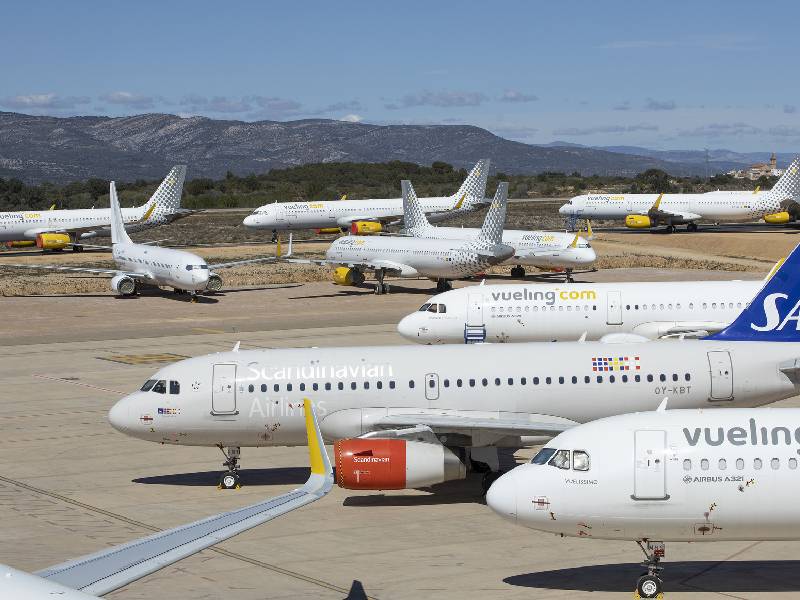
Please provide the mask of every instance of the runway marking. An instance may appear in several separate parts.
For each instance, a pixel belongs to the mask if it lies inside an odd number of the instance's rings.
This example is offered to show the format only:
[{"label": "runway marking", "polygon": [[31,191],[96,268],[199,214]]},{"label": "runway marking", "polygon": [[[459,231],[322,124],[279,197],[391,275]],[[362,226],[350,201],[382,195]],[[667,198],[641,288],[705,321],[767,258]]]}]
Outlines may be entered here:
[{"label": "runway marking", "polygon": [[79,381],[49,376],[41,374],[33,374],[33,377],[41,379],[65,383],[102,391],[121,395],[125,395],[127,392],[102,387]]},{"label": "runway marking", "polygon": [[[23,482],[0,476],[0,481],[35,494],[60,501],[71,506],[83,509],[115,520],[126,524],[135,526],[156,533],[164,530],[153,526],[101,508],[81,502],[57,493],[32,486]],[[206,550],[277,573],[291,577],[326,589],[347,595],[351,590],[322,580],[266,562],[237,553],[222,549],[213,545]],[[367,600],[379,600],[373,596],[367,596]]]},{"label": "runway marking", "polygon": [[161,354],[141,354],[119,355],[113,355],[109,357],[97,357],[98,359],[125,364],[134,365],[140,365],[167,362],[176,362],[188,358],[188,356],[170,353],[163,353]]},{"label": "runway marking", "polygon": [[205,328],[196,327],[191,329],[194,331],[204,333],[220,334],[229,333],[227,332],[219,329]]}]

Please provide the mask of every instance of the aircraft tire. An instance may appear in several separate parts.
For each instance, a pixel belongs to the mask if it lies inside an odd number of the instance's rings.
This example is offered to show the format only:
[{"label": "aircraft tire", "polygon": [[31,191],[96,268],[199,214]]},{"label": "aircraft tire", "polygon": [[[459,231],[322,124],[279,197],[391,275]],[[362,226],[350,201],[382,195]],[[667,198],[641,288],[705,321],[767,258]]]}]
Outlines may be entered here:
[{"label": "aircraft tire", "polygon": [[221,475],[219,483],[219,489],[236,489],[240,487],[239,480],[239,474],[235,472],[226,472]]},{"label": "aircraft tire", "polygon": [[642,598],[656,598],[663,592],[663,583],[660,578],[654,575],[646,574],[639,578],[637,582],[637,593]]},{"label": "aircraft tire", "polygon": [[687,231],[690,232],[696,232],[698,229],[698,227],[696,223],[692,222],[687,225]]},{"label": "aircraft tire", "polygon": [[668,225],[666,229],[667,233],[673,234],[676,230],[675,226],[673,225]]}]

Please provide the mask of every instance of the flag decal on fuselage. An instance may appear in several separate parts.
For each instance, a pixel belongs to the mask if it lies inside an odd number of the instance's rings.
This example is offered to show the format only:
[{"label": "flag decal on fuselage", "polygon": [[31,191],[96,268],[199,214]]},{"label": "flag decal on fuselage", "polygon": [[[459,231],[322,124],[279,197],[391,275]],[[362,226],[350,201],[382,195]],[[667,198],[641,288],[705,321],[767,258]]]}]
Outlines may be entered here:
[{"label": "flag decal on fuselage", "polygon": [[640,370],[640,356],[629,357],[592,357],[592,370],[596,372],[621,371]]}]

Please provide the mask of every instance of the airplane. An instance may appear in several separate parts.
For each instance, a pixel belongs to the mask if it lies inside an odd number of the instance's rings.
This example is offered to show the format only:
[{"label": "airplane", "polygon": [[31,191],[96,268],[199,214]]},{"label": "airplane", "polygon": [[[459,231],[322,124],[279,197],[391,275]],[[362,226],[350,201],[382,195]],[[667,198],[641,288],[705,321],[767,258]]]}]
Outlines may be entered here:
[{"label": "airplane", "polygon": [[519,525],[564,536],[592,539],[629,540],[637,543],[645,555],[646,574],[637,580],[637,593],[644,598],[660,597],[663,588],[661,560],[665,558],[665,542],[763,541],[800,539],[800,513],[797,502],[797,472],[800,449],[800,408],[666,410],[666,399],[656,411],[609,417],[575,427],[549,441],[529,463],[518,466],[494,481],[486,496],[487,505],[499,515]]},{"label": "airplane", "polygon": [[[323,234],[336,234],[346,231],[356,234],[374,234],[383,231],[386,225],[401,221],[403,213],[403,203],[401,198],[381,199],[347,200],[343,199],[331,201],[281,202],[261,206],[243,220],[243,224],[250,228],[272,230],[274,235],[279,231],[305,229],[314,229]],[[420,201],[426,213],[431,213],[431,219],[438,222],[472,212],[487,205],[490,201],[484,198],[490,163],[489,159],[480,159],[457,192],[452,196],[422,198]]]},{"label": "airplane", "polygon": [[[572,272],[575,267],[590,267],[596,260],[596,253],[587,240],[573,233],[550,231],[506,230],[502,234],[502,243],[515,249],[514,256],[505,261],[517,264],[511,271],[511,276],[523,278],[525,274],[524,264],[545,269],[564,269],[566,281],[572,281]],[[408,236],[426,239],[446,239],[451,240],[476,239],[482,230],[475,228],[433,226],[425,214],[410,181],[404,179],[401,183],[404,205],[409,210],[404,210],[404,226],[402,233]]]},{"label": "airplane", "polygon": [[[223,286],[222,278],[217,274],[217,270],[258,262],[274,261],[277,257],[268,257],[208,265],[205,260],[190,252],[147,244],[134,243],[129,236],[124,225],[115,185],[112,180],[110,187],[112,257],[118,269],[45,265],[0,263],[0,267],[31,269],[41,269],[110,275],[112,290],[122,296],[134,296],[142,285],[173,287],[177,293],[190,292],[193,303],[197,298],[197,294],[206,290],[214,292],[221,290]],[[288,257],[292,252],[290,241]]]},{"label": "airplane", "polygon": [[0,597],[16,600],[50,600],[57,597],[62,600],[84,600],[98,598],[174,563],[263,523],[314,502],[329,493],[333,486],[333,473],[313,406],[306,398],[303,402],[303,411],[308,444],[311,472],[304,485],[280,496],[238,509],[209,517],[143,538],[62,563],[32,574],[4,565],[0,565]]},{"label": "airplane", "polygon": [[[437,291],[444,291],[452,288],[451,280],[472,275],[509,258],[515,249],[501,242],[507,204],[508,183],[500,183],[496,194],[486,215],[483,226],[473,239],[427,239],[404,236],[376,236],[348,235],[336,239],[327,250],[325,259],[284,259],[288,262],[336,267],[333,276],[335,284],[360,286],[365,280],[365,271],[373,271],[376,281],[375,294],[384,294],[390,292],[390,286],[383,281],[387,275],[407,278],[426,277],[437,281]],[[404,196],[404,205],[408,204],[409,197]]]},{"label": "airplane", "polygon": [[226,475],[237,476],[241,447],[286,446],[303,444],[302,422],[296,408],[305,393],[316,394],[323,436],[335,444],[337,483],[349,489],[398,489],[422,487],[464,477],[469,469],[485,471],[484,488],[500,470],[500,450],[534,445],[576,425],[610,415],[654,409],[667,394],[675,408],[754,407],[800,394],[800,334],[795,327],[800,321],[800,249],[799,245],[729,328],[701,340],[690,339],[615,343],[587,341],[552,343],[310,348],[238,350],[190,358],[162,367],[137,390],[118,401],[108,412],[111,425],[127,435],[160,444],[217,447],[225,454]]},{"label": "airplane", "polygon": [[762,218],[769,224],[787,224],[792,218],[788,211],[791,204],[800,201],[800,157],[793,160],[771,191],[764,193],[746,191],[738,192],[711,192],[699,194],[585,194],[574,197],[558,209],[560,214],[572,220],[580,218],[603,219],[624,219],[626,227],[634,229],[650,229],[665,225],[669,233],[675,232],[677,225],[687,225],[687,231],[694,232],[698,229],[697,222],[701,220],[716,222],[747,222]]},{"label": "airplane", "polygon": [[764,280],[731,281],[581,283],[569,286],[548,283],[484,285],[456,289],[432,296],[416,311],[402,318],[397,326],[398,333],[409,341],[425,344],[495,342],[563,341],[575,340],[582,336],[590,340],[603,339],[606,335],[617,339],[626,334],[652,339],[667,337],[702,337],[721,330],[731,323],[764,284]]},{"label": "airplane", "polygon": [[[24,211],[0,212],[0,241],[11,247],[37,246],[42,249],[60,251],[68,246],[77,253],[85,248],[79,241],[100,236],[108,235],[111,222],[111,209],[82,209],[54,210],[54,204],[48,211]],[[191,212],[180,208],[183,185],[186,173],[186,165],[174,166],[148,201],[141,206],[122,209],[122,218],[128,232],[137,232],[168,223]]]}]

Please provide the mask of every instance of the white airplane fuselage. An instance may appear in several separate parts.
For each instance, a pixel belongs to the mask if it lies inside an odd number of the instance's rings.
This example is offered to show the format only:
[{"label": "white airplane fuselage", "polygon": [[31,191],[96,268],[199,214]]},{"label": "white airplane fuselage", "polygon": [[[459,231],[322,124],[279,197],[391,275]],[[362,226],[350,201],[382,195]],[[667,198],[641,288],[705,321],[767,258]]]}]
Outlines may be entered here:
[{"label": "white airplane fuselage", "polygon": [[[573,452],[570,463],[565,452],[543,464],[526,463],[497,479],[487,494],[487,503],[500,515],[526,527],[567,536],[604,539],[700,542],[734,540],[800,540],[800,517],[798,467],[800,459],[800,409],[788,408],[717,410],[673,410],[616,416],[582,425],[560,434],[545,445],[548,449]],[[543,463],[549,451],[540,455],[538,461]]]},{"label": "white airplane fuselage", "polygon": [[764,284],[760,281],[749,281],[577,283],[573,284],[511,284],[472,286],[437,294],[425,302],[421,309],[404,317],[398,324],[398,332],[408,340],[424,344],[463,343],[469,330],[481,333],[482,341],[499,342],[554,341],[575,340],[586,332],[587,339],[594,340],[611,333],[634,333],[650,339],[700,330],[716,331],[731,323]]},{"label": "white airplane fuselage", "polygon": [[201,291],[206,289],[210,275],[209,268],[204,259],[190,252],[149,245],[128,243],[115,243],[112,252],[113,258],[119,269],[126,272],[148,274],[147,284],[163,286],[190,291]]},{"label": "white airplane fuselage", "polygon": [[[145,388],[120,400],[108,413],[112,426],[130,435],[153,442],[184,445],[265,446],[305,444],[302,399],[311,398],[317,408],[323,432],[328,440],[355,437],[379,428],[376,422],[390,415],[427,413],[476,418],[559,419],[578,424],[609,415],[654,409],[666,395],[675,409],[715,406],[756,406],[794,396],[799,389],[778,367],[800,356],[800,343],[718,342],[699,339],[618,344],[584,342],[483,345],[272,349],[220,353],[188,359],[160,369]],[[471,446],[519,446],[532,440],[486,431],[474,431]]]}]

